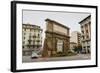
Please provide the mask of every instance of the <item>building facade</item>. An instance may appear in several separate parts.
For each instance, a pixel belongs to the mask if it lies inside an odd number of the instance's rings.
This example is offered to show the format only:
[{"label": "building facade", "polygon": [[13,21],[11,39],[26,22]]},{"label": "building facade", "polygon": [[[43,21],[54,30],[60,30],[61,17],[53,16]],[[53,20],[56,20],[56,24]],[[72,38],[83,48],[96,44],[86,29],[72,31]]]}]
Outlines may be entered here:
[{"label": "building facade", "polygon": [[91,51],[91,15],[90,15],[78,23],[81,25],[82,41],[82,48],[85,53],[90,53]]},{"label": "building facade", "polygon": [[46,34],[44,43],[43,54],[42,53],[43,57],[47,57],[45,56],[50,57],[51,57],[51,56],[60,52],[63,53],[65,53],[69,50],[70,46],[70,42],[69,29],[66,25],[65,27],[64,25],[59,23],[55,21],[50,19],[46,19],[45,22],[46,20],[46,31],[45,32]]},{"label": "building facade", "polygon": [[22,48],[23,55],[31,55],[32,53],[33,52],[39,50],[39,49],[42,45],[42,28],[41,30],[40,26],[28,24],[23,24],[22,27],[22,44],[23,50]]},{"label": "building facade", "polygon": [[73,42],[77,44],[76,46],[81,45],[81,33],[77,31],[73,31],[71,34],[70,42]]}]

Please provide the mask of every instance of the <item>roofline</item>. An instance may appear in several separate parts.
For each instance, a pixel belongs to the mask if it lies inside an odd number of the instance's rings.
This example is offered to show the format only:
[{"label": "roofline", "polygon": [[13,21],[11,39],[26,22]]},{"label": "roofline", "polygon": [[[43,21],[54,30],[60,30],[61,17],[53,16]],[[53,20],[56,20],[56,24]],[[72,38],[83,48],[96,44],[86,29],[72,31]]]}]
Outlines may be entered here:
[{"label": "roofline", "polygon": [[[27,24],[21,24],[24,25],[28,26],[26,25],[34,27],[35,26],[39,28],[40,30],[44,30],[39,26],[37,25]],[[25,26],[24,28],[26,28]],[[29,29],[30,29],[30,28],[29,27]]]},{"label": "roofline", "polygon": [[56,23],[58,24],[56,25],[59,25],[65,28],[70,29],[70,28],[58,22],[47,18],[45,21],[50,21]]},{"label": "roofline", "polygon": [[78,44],[74,42],[73,42],[69,42],[71,43]]},{"label": "roofline", "polygon": [[90,17],[92,16],[90,15],[88,16],[79,22],[80,25],[83,21],[84,21]]},{"label": "roofline", "polygon": [[77,31],[72,31],[71,33],[77,32],[77,33],[81,34],[81,32]]},{"label": "roofline", "polygon": [[24,25],[35,26],[39,27],[41,26],[30,24],[21,24]]}]

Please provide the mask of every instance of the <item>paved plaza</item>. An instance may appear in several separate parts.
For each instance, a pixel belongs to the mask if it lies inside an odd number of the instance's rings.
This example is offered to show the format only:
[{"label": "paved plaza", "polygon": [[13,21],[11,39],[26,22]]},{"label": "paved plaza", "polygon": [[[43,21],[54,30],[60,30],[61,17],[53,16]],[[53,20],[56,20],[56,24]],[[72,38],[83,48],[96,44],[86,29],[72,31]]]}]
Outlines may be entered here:
[{"label": "paved plaza", "polygon": [[23,63],[34,62],[41,62],[54,61],[65,61],[78,60],[87,60],[91,59],[91,55],[89,54],[78,54],[74,56],[72,56],[60,57],[46,58],[41,58],[31,59],[31,56],[23,56],[22,59]]}]

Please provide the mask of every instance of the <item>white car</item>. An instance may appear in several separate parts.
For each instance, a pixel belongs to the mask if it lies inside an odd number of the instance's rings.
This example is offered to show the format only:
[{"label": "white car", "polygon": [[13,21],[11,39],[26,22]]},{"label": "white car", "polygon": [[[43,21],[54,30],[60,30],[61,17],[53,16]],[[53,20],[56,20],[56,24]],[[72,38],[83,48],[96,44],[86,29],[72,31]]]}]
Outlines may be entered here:
[{"label": "white car", "polygon": [[40,56],[36,53],[34,51],[31,56],[32,59],[37,58]]}]

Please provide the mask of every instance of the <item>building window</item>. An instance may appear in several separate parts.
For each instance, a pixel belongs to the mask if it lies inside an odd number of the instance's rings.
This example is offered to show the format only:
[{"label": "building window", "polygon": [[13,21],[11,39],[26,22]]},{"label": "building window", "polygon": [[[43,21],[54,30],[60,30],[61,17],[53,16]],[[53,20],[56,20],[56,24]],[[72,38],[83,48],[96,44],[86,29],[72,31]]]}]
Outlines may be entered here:
[{"label": "building window", "polygon": [[28,43],[31,44],[31,41],[33,40],[28,40]]},{"label": "building window", "polygon": [[23,47],[24,49],[24,46]]},{"label": "building window", "polygon": [[37,42],[40,42],[40,40],[37,40]]},{"label": "building window", "polygon": [[33,45],[33,48],[35,48],[35,45]]},{"label": "building window", "polygon": [[24,38],[25,40],[25,37]]},{"label": "building window", "polygon": [[26,29],[23,30],[26,31]]},{"label": "building window", "polygon": [[29,30],[32,31],[32,29]]},{"label": "building window", "polygon": [[84,34],[84,31],[81,32]]},{"label": "building window", "polygon": [[86,48],[84,45],[84,50]]},{"label": "building window", "polygon": [[87,24],[85,24],[85,27],[87,27]]},{"label": "building window", "polygon": [[84,35],[83,38],[84,40]]},{"label": "building window", "polygon": [[41,34],[38,34],[38,38],[40,35]]},{"label": "building window", "polygon": [[26,33],[23,34],[26,35]]},{"label": "building window", "polygon": [[88,33],[88,30],[86,30],[86,33]]},{"label": "building window", "polygon": [[23,44],[25,44],[25,41],[23,41]]},{"label": "building window", "polygon": [[90,46],[87,46],[87,48],[90,48]]},{"label": "building window", "polygon": [[83,28],[83,26],[80,27]]},{"label": "building window", "polygon": [[33,38],[36,38],[36,35],[34,35]]},{"label": "building window", "polygon": [[86,37],[89,38],[88,34]]}]

